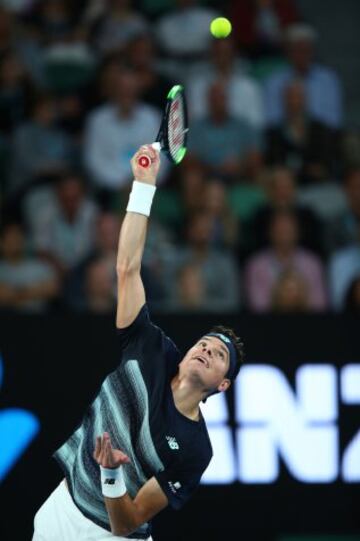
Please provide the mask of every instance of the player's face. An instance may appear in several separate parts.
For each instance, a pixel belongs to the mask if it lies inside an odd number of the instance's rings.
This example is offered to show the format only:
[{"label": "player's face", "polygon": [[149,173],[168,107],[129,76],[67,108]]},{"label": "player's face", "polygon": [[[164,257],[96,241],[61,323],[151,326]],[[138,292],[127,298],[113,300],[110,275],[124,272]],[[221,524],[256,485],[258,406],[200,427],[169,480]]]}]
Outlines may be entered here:
[{"label": "player's face", "polygon": [[217,389],[221,391],[226,390],[230,384],[229,380],[225,378],[229,368],[230,359],[228,350],[221,340],[215,337],[210,336],[201,338],[187,353],[181,363],[180,368],[181,372],[195,377],[207,390]]}]

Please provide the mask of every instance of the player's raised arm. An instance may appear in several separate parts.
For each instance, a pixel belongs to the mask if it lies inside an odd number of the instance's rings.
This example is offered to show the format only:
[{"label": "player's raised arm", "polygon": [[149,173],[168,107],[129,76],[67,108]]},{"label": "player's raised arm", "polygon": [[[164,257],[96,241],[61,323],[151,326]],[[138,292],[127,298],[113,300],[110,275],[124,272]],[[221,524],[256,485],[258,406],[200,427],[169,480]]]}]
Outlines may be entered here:
[{"label": "player's raised arm", "polygon": [[[152,201],[156,188],[156,180],[160,164],[159,152],[148,145],[140,148],[131,161],[132,168],[135,179],[130,196],[126,214],[122,224],[119,239],[117,262],[118,291],[117,319],[116,324],[118,328],[125,328],[133,322],[145,301],[145,293],[140,274],[142,257],[146,238],[147,224]],[[142,167],[138,162],[140,155],[150,157],[150,163],[149,167]]]}]

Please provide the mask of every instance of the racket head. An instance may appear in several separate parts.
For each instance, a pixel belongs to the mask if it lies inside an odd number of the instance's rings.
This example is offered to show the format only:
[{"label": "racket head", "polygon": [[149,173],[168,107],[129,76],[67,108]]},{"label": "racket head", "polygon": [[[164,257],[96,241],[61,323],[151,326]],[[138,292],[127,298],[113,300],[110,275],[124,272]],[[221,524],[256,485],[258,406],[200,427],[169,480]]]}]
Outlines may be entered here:
[{"label": "racket head", "polygon": [[179,164],[185,156],[187,147],[188,123],[187,108],[183,85],[175,85],[170,90],[167,96],[167,100],[165,110],[160,129],[157,139],[160,143],[162,149],[166,154],[171,162],[175,164]]}]

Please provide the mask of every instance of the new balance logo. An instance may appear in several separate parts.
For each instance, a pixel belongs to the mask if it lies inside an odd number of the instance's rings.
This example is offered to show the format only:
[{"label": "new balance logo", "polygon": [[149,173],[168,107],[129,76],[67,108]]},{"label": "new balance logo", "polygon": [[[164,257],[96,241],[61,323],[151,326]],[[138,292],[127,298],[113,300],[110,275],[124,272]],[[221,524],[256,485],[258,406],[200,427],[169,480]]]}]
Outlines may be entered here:
[{"label": "new balance logo", "polygon": [[179,449],[179,445],[176,440],[175,437],[166,436],[167,441],[169,446],[172,450],[177,450]]},{"label": "new balance logo", "polygon": [[169,487],[174,494],[176,494],[176,491],[180,489],[181,487],[181,486],[180,482],[176,482],[172,483],[173,482],[169,481],[168,482]]},{"label": "new balance logo", "polygon": [[112,478],[107,478],[104,480],[104,484],[113,485],[114,485],[116,480]]}]

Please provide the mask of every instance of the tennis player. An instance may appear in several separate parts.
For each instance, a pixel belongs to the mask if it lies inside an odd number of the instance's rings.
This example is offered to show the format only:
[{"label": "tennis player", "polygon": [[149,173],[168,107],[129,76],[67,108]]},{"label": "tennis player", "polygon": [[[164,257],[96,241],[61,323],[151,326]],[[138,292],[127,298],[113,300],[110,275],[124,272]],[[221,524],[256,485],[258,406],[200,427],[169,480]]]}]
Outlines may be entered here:
[{"label": "tennis player", "polygon": [[[150,146],[143,146],[131,160],[135,179],[120,234],[117,262],[118,286],[117,330],[119,343],[119,365],[104,381],[98,395],[87,411],[79,427],[54,455],[64,472],[65,478],[45,502],[35,516],[33,541],[96,541],[127,538],[151,540],[150,520],[169,504],[179,510],[195,490],[213,454],[207,430],[199,405],[209,395],[227,390],[238,373],[243,355],[241,342],[231,329],[217,327],[203,335],[182,358],[175,344],[150,319],[140,272],[148,222],[160,162],[159,153]],[[151,166],[144,168],[138,164],[140,154],[149,157]]]}]

